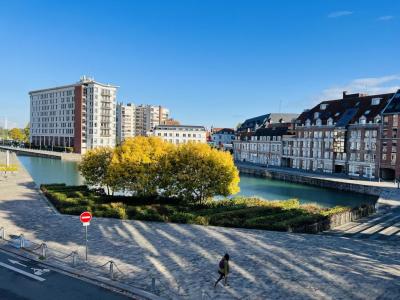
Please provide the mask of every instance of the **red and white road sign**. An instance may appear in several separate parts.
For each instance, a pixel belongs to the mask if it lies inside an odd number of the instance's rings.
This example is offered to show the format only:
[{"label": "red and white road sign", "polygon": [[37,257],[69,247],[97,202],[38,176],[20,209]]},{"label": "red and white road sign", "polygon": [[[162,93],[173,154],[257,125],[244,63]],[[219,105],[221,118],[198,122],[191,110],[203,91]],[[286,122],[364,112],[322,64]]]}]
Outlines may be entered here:
[{"label": "red and white road sign", "polygon": [[89,225],[92,218],[92,217],[91,213],[86,211],[87,212],[83,212],[80,216],[80,220],[83,224],[85,226]]}]

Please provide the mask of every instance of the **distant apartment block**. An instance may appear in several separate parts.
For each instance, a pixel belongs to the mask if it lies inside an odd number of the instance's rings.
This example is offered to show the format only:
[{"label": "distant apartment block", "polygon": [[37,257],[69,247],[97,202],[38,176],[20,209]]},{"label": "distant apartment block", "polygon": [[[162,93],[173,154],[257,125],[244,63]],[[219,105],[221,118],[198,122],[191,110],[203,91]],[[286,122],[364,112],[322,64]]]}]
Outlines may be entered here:
[{"label": "distant apartment block", "polygon": [[119,144],[127,138],[134,137],[135,135],[135,128],[136,123],[135,112],[135,105],[130,103],[126,105],[119,103],[117,106],[116,115],[117,115],[116,119],[117,129],[116,127],[117,139],[117,144]]},{"label": "distant apartment block", "polygon": [[48,88],[29,92],[30,100],[30,141],[34,146],[43,147],[73,147],[75,153],[83,153],[87,150],[102,146],[115,146],[116,138],[116,98],[117,86],[97,82],[92,78],[83,76],[80,81],[74,84]]},{"label": "distant apartment block", "polygon": [[159,137],[165,141],[174,144],[181,144],[190,142],[199,143],[207,143],[206,136],[206,128],[203,126],[181,125],[157,125],[154,129],[153,136]]},{"label": "distant apartment block", "polygon": [[154,128],[156,126],[161,124],[169,119],[169,110],[161,106],[149,105],[138,105],[135,109],[135,135],[147,136]]}]

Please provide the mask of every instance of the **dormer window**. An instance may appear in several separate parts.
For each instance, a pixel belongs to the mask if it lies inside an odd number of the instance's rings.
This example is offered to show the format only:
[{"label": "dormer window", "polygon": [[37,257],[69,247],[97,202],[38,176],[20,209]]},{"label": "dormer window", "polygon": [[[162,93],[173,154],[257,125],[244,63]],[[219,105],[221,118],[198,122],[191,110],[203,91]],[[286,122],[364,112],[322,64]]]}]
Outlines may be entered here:
[{"label": "dormer window", "polygon": [[381,98],[372,98],[371,103],[371,105],[379,105],[380,103]]},{"label": "dormer window", "polygon": [[366,124],[366,117],[365,116],[361,116],[359,120],[359,123],[362,124]]},{"label": "dormer window", "polygon": [[316,125],[319,126],[323,125],[322,124],[321,119],[318,118],[316,121]]},{"label": "dormer window", "polygon": [[308,119],[307,119],[305,124],[306,126],[310,126],[311,125],[311,121]]},{"label": "dormer window", "polygon": [[370,110],[367,110],[364,114],[364,115],[368,115],[370,112]]},{"label": "dormer window", "polygon": [[328,104],[321,104],[320,107],[321,110],[325,110],[327,108]]},{"label": "dormer window", "polygon": [[333,125],[333,119],[332,118],[328,118],[327,123],[327,125]]},{"label": "dormer window", "polygon": [[319,117],[319,112],[315,112],[314,115],[314,119],[320,118]]}]

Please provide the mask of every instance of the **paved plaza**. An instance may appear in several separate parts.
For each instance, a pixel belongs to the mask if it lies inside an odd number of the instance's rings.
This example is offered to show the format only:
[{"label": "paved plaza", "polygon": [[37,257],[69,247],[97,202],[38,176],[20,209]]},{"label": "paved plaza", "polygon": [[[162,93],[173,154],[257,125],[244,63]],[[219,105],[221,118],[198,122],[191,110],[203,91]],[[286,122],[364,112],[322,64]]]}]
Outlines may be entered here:
[{"label": "paved plaza", "polygon": [[[200,299],[203,291],[205,299],[400,299],[400,262],[399,243],[395,241],[350,238],[331,235],[312,235],[191,225],[184,225],[135,221],[124,221],[113,219],[94,218],[89,228],[90,250],[90,262],[101,264],[112,258],[127,276],[123,278],[139,287],[149,288],[152,276],[157,277],[157,287],[164,298]],[[77,249],[82,256],[84,252],[84,232],[78,217],[57,214],[35,188],[31,178],[23,169],[19,174],[0,179],[0,227],[5,227],[8,234],[24,233],[27,239],[38,241],[44,241],[52,248],[68,253]],[[231,275],[229,279],[230,286],[213,288],[213,284],[217,277],[216,271],[219,260],[226,250],[231,256]]]}]

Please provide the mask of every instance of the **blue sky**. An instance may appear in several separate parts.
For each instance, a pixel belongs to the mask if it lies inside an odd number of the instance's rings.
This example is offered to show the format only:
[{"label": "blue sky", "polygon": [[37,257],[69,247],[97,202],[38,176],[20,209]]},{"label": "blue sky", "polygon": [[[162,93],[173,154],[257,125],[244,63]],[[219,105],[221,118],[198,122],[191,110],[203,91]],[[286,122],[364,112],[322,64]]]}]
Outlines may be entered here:
[{"label": "blue sky", "polygon": [[392,91],[400,86],[400,0],[362,1],[311,0],[307,1],[204,0],[158,1],[2,1],[0,11],[0,125],[6,116],[11,124],[22,126],[29,121],[29,90],[77,82],[82,74],[90,75],[99,81],[119,85],[118,100],[124,102],[160,104],[170,108],[172,116],[183,123],[221,127],[232,127],[246,118],[270,112],[299,112],[321,100],[339,97],[342,90],[370,92],[370,93]]}]

